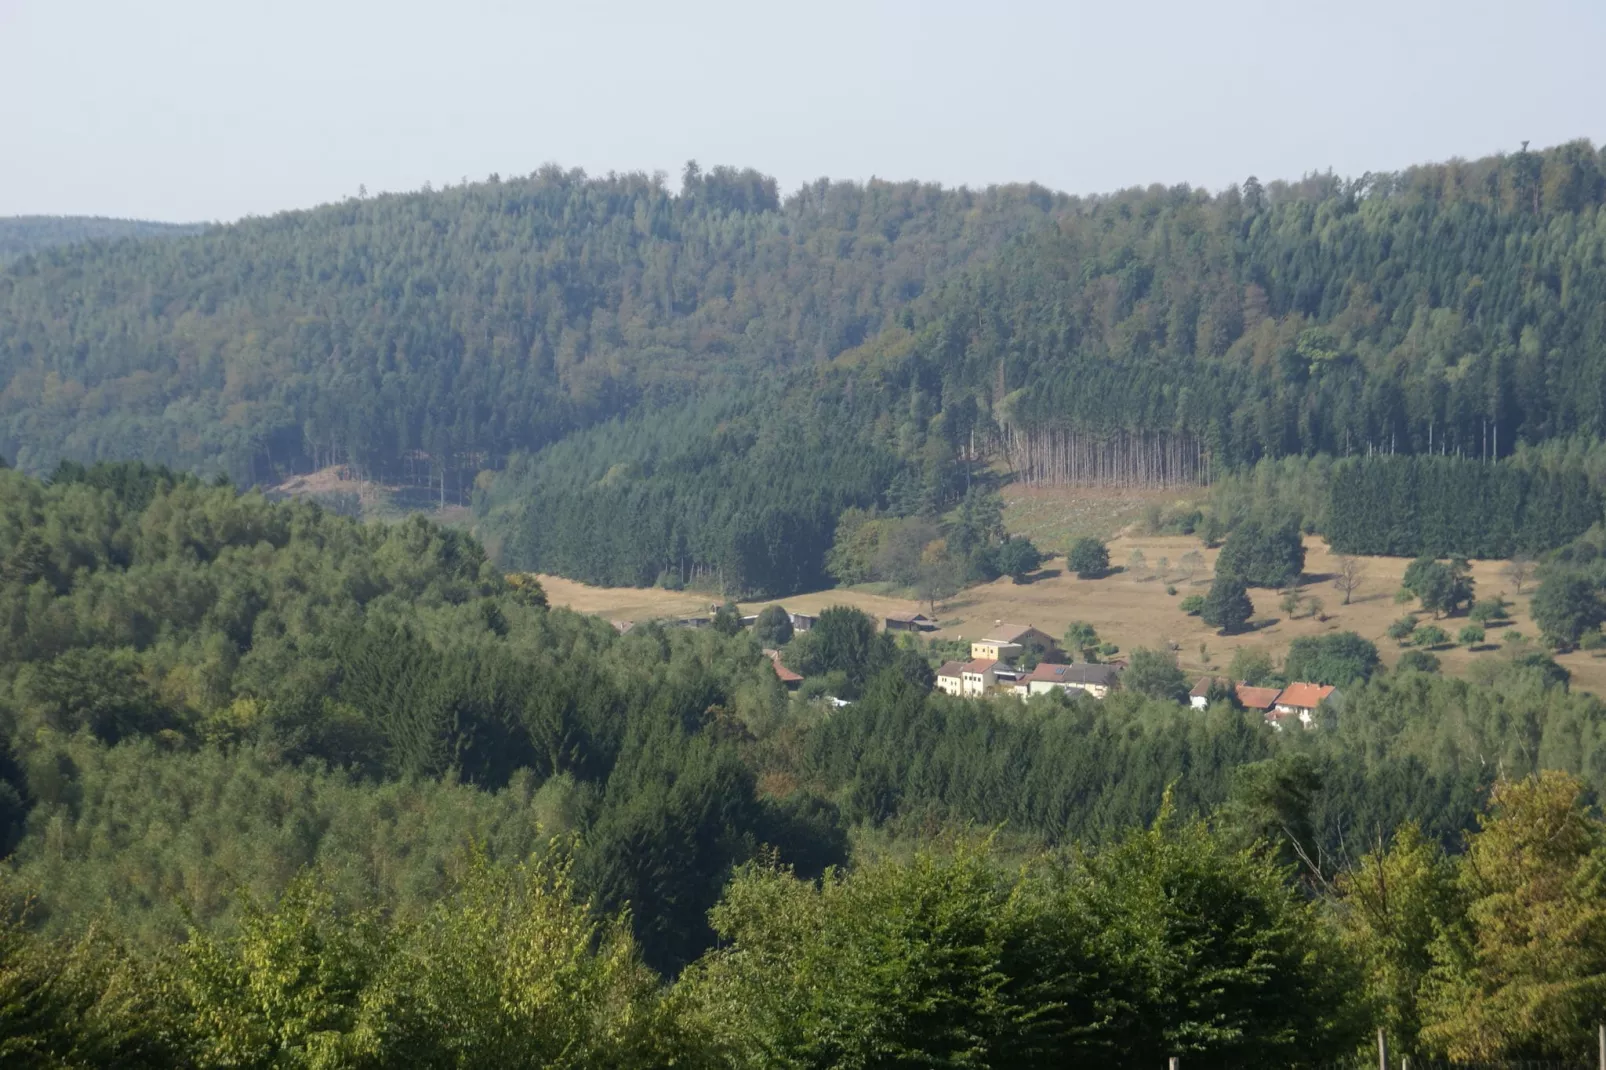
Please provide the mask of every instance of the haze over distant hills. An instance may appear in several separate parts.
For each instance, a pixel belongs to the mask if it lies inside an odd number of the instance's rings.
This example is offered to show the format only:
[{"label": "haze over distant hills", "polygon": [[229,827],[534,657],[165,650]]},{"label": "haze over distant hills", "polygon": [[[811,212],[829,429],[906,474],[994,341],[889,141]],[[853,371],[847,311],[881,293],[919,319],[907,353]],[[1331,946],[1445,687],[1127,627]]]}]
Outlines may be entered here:
[{"label": "haze over distant hills", "polygon": [[0,264],[6,264],[30,253],[53,247],[91,241],[127,238],[157,238],[196,234],[205,229],[205,224],[178,224],[81,216],[15,216],[0,218]]}]

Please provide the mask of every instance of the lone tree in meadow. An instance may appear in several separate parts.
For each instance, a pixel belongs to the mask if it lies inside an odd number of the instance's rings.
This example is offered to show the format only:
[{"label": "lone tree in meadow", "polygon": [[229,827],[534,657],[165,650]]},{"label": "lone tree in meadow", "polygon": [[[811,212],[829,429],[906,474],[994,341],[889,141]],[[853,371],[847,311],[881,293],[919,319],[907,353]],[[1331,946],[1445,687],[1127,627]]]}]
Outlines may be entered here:
[{"label": "lone tree in meadow", "polygon": [[1109,568],[1109,556],[1107,548],[1103,542],[1093,538],[1085,537],[1076,540],[1067,556],[1067,566],[1083,579],[1097,578],[1106,574]]},{"label": "lone tree in meadow", "polygon": [[1040,567],[1042,562],[1042,555],[1029,538],[1014,536],[1005,541],[998,549],[998,566],[1004,574],[1009,575],[1014,583],[1019,584]]},{"label": "lone tree in meadow", "polygon": [[1240,631],[1253,614],[1253,607],[1244,581],[1231,573],[1218,575],[1206,596],[1201,616],[1205,623],[1228,634]]},{"label": "lone tree in meadow", "polygon": [[1344,594],[1343,603],[1348,606],[1351,602],[1353,593],[1361,586],[1365,578],[1365,568],[1361,559],[1351,556],[1342,556],[1337,559],[1338,568],[1332,585]]},{"label": "lone tree in meadow", "polygon": [[1524,586],[1533,576],[1535,569],[1534,563],[1527,557],[1519,554],[1512,557],[1508,563],[1501,569],[1501,575],[1513,583],[1516,594],[1522,594]]}]

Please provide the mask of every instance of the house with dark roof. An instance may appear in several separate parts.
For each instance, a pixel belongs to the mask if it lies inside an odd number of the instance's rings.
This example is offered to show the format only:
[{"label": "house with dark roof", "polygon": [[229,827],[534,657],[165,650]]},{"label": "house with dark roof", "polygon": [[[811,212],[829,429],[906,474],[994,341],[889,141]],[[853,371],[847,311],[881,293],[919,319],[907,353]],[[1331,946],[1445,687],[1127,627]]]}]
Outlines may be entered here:
[{"label": "house with dark roof", "polygon": [[1080,663],[1068,665],[1044,662],[1022,677],[1016,687],[1017,693],[1027,696],[1046,693],[1055,690],[1080,690],[1095,698],[1104,698],[1117,682],[1120,672],[1115,666],[1104,664]]},{"label": "house with dark roof", "polygon": [[938,626],[938,622],[919,612],[912,614],[887,615],[884,619],[884,626],[886,631],[903,631],[918,632],[935,630]]}]

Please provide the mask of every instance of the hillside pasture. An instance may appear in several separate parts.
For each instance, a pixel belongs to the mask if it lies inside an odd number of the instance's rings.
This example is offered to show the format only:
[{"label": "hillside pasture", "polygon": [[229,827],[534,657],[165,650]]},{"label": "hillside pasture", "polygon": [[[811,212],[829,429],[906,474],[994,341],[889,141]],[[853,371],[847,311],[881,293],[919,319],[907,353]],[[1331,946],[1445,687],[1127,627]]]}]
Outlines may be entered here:
[{"label": "hillside pasture", "polygon": [[[1388,557],[1364,557],[1365,578],[1348,607],[1332,584],[1339,562],[1320,538],[1306,538],[1307,562],[1301,593],[1322,600],[1324,621],[1301,610],[1293,617],[1281,611],[1279,591],[1252,589],[1255,613],[1248,632],[1224,637],[1178,608],[1184,596],[1207,591],[1217,554],[1192,537],[1124,535],[1108,542],[1114,572],[1100,579],[1082,580],[1066,569],[1063,557],[1051,558],[1033,581],[1019,585],[1006,578],[965,590],[937,608],[937,637],[968,640],[982,637],[999,621],[1033,626],[1057,636],[1075,619],[1090,622],[1103,639],[1123,649],[1174,646],[1185,669],[1202,672],[1224,670],[1239,647],[1260,647],[1279,660],[1293,640],[1347,629],[1373,640],[1389,665],[1406,649],[1387,637],[1388,625],[1414,608],[1394,601],[1409,559]],[[614,619],[641,620],[706,612],[712,598],[705,592],[673,592],[649,589],[592,587],[554,576],[541,576],[552,603]],[[1510,655],[1502,635],[1514,630],[1531,638],[1539,633],[1528,613],[1531,585],[1519,596],[1502,573],[1504,561],[1473,561],[1472,568],[1478,598],[1502,594],[1513,606],[1511,624],[1489,628],[1485,642],[1476,652],[1458,644],[1435,650],[1446,675],[1466,675],[1479,663],[1495,662]],[[853,605],[879,618],[891,613],[930,612],[930,607],[910,599],[849,588],[811,592],[776,600],[791,611],[813,613],[833,604]],[[1606,660],[1582,651],[1557,658],[1572,673],[1575,688],[1606,694]],[[1189,582],[1176,564],[1191,551],[1200,552],[1206,564]],[[1123,570],[1137,550],[1147,564],[1143,572]],[[1466,621],[1453,618],[1437,622],[1453,637]],[[769,601],[743,603],[743,613],[755,613]],[[1164,579],[1157,568],[1161,557],[1169,562]]]}]

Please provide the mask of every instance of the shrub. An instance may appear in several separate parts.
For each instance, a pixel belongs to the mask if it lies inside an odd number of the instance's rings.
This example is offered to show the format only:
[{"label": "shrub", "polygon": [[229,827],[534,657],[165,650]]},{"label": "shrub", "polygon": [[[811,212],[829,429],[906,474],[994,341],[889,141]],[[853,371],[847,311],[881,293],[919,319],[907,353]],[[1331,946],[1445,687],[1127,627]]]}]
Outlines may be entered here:
[{"label": "shrub", "polygon": [[1441,646],[1448,642],[1450,637],[1442,628],[1432,624],[1419,627],[1412,634],[1411,638],[1413,645],[1426,648]]},{"label": "shrub", "polygon": [[1107,548],[1103,542],[1093,538],[1084,537],[1076,540],[1067,556],[1067,566],[1077,574],[1079,578],[1087,579],[1096,578],[1105,574],[1109,568],[1109,557]]},{"label": "shrub", "polygon": [[1197,616],[1202,612],[1205,604],[1205,596],[1196,594],[1183,599],[1178,605],[1185,614],[1192,616]]},{"label": "shrub", "polygon": [[1440,669],[1440,659],[1435,655],[1425,650],[1413,649],[1405,652],[1401,655],[1396,665],[1396,671],[1413,671],[1427,673],[1437,673]]},{"label": "shrub", "polygon": [[1390,639],[1403,642],[1410,638],[1416,628],[1417,623],[1414,617],[1407,616],[1398,619],[1391,623],[1386,633]]},{"label": "shrub", "polygon": [[1484,628],[1475,624],[1470,624],[1460,629],[1458,636],[1459,642],[1470,647],[1475,646],[1483,642],[1486,634]]}]

